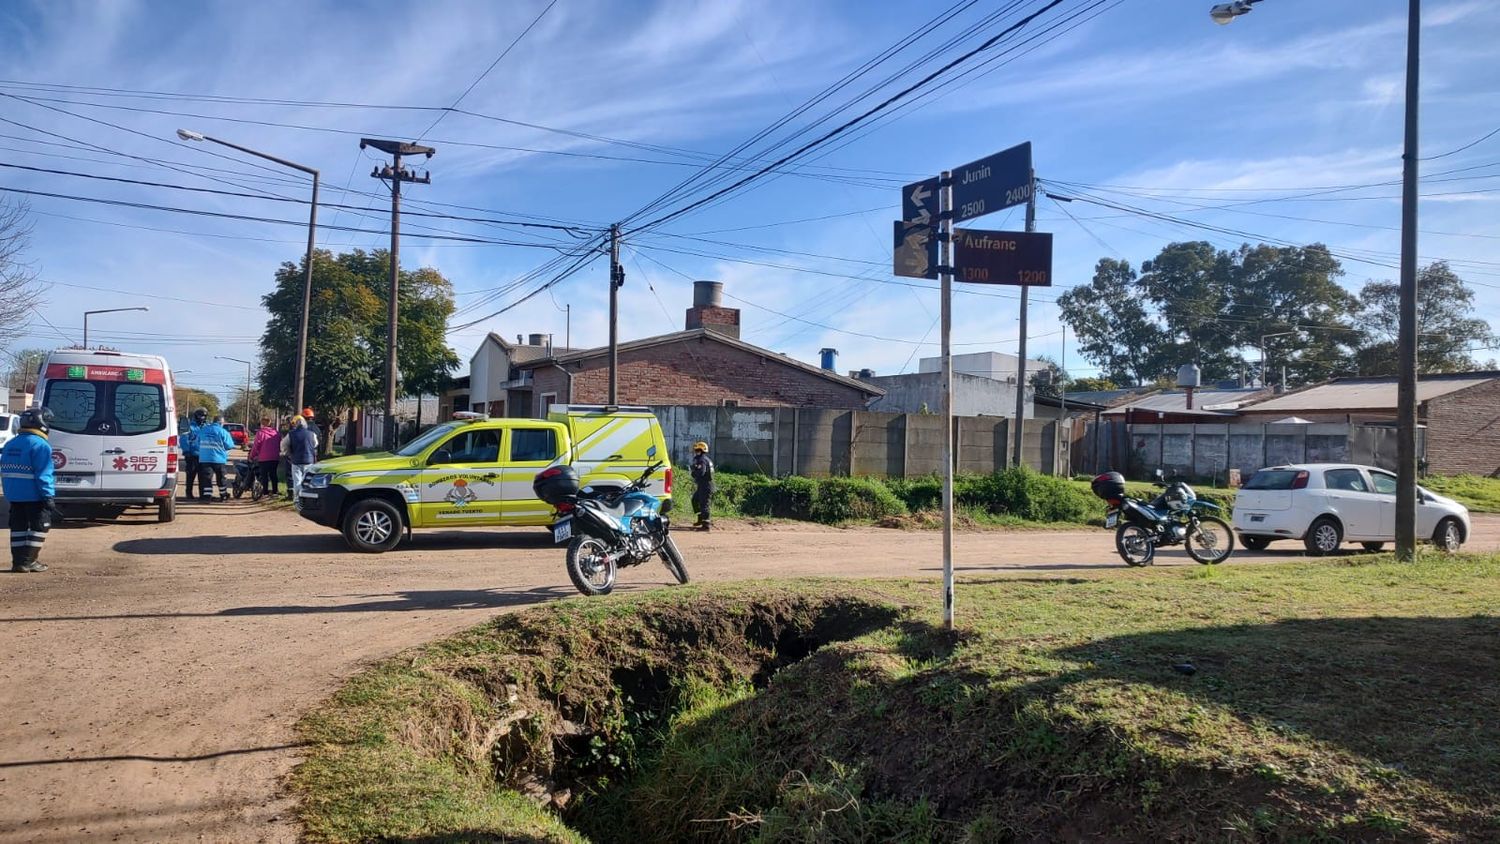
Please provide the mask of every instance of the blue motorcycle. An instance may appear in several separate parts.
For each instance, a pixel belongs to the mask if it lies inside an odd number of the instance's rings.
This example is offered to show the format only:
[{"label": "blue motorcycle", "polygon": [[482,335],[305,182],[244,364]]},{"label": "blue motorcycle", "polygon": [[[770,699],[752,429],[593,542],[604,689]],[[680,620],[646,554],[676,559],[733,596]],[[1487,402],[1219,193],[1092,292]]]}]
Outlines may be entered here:
[{"label": "blue motorcycle", "polygon": [[567,571],[575,587],[584,595],[604,595],[612,591],[619,568],[637,565],[658,556],[680,584],[690,581],[683,558],[670,533],[671,499],[662,500],[645,491],[652,475],[666,463],[660,461],[650,465],[638,479],[624,487],[578,487],[577,473],[569,466],[550,467],[537,475],[532,486],[540,499],[556,508],[559,517],[552,526],[554,544],[568,543]]},{"label": "blue motorcycle", "polygon": [[1234,535],[1228,523],[1220,516],[1221,508],[1213,502],[1198,498],[1192,487],[1179,479],[1168,484],[1163,479],[1161,470],[1157,470],[1155,486],[1165,491],[1146,504],[1127,495],[1123,476],[1117,472],[1103,473],[1094,479],[1092,486],[1094,493],[1109,504],[1104,527],[1116,530],[1115,542],[1117,553],[1128,566],[1146,566],[1153,562],[1157,547],[1183,544],[1189,556],[1200,564],[1213,565],[1228,559],[1234,548]]}]

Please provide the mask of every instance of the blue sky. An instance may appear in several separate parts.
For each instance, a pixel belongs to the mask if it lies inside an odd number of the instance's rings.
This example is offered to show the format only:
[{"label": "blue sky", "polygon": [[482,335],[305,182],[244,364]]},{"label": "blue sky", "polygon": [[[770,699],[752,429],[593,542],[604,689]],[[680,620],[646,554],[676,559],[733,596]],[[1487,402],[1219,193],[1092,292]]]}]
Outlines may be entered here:
[{"label": "blue sky", "polygon": [[[702,165],[693,154],[726,152],[931,18],[943,5],[874,2],[616,2],[561,0],[462,101],[462,109],[572,134],[464,115],[410,110],[297,105],[309,102],[449,106],[541,11],[546,2],[197,3],[11,2],[0,9],[0,163],[304,199],[306,182],[223,149],[175,139],[183,126],[320,168],[326,201],[356,207],[321,212],[321,223],[369,231],[320,231],[321,247],[382,247],[388,209],[359,136],[421,138],[439,151],[427,164],[433,184],[408,187],[408,210],[598,226],[627,217]],[[692,278],[720,279],[742,311],[746,339],[811,362],[824,345],[840,349],[839,368],[914,372],[917,358],[936,354],[936,291],[891,283],[889,245],[901,185],[1029,139],[1039,179],[1085,184],[1094,196],[1252,235],[1215,234],[1078,202],[1039,204],[1039,230],[1055,232],[1055,288],[1034,291],[1029,352],[1063,356],[1055,299],[1062,287],[1087,281],[1100,256],[1143,261],[1173,240],[1325,242],[1346,255],[1347,286],[1397,274],[1399,185],[1400,163],[1405,3],[1268,0],[1228,28],[1212,24],[1202,0],[1125,0],[1002,65],[835,148],[805,173],[776,177],[627,242],[621,335],[626,339],[680,329]],[[244,368],[214,356],[253,357],[264,320],[257,305],[280,261],[297,259],[306,233],[296,227],[32,196],[35,264],[53,288],[22,346],[77,340],[83,309],[148,304],[151,313],[98,316],[90,330],[120,348],[163,352],[193,382],[223,392],[244,379]],[[1471,142],[1500,125],[1493,44],[1500,35],[1500,7],[1491,2],[1428,2],[1423,31],[1422,156],[1439,154]],[[1424,165],[1420,251],[1425,260],[1448,258],[1477,292],[1482,315],[1500,326],[1499,137]],[[492,292],[545,263],[568,234],[451,220],[407,218],[402,265],[431,264],[454,281],[464,323],[513,302]],[[466,361],[484,332],[565,334],[563,306],[571,304],[573,345],[600,345],[606,338],[607,270],[603,262],[450,340]],[[260,217],[305,219],[305,206],[0,167],[0,186]],[[1015,350],[1017,305],[1013,289],[980,288],[955,296],[957,351]],[[913,57],[1007,3],[991,0],[969,6],[900,58]],[[536,243],[529,247],[421,239],[422,232]],[[789,125],[794,129],[851,98],[852,86]],[[1021,228],[1018,209],[973,222],[988,228]],[[1346,185],[1377,185],[1291,200],[1285,197]],[[1038,25],[1091,3],[1068,0]],[[212,96],[292,101],[288,104],[212,101]],[[1066,357],[1074,374],[1089,373],[1071,346]],[[121,92],[169,92],[202,98],[124,96]]]}]

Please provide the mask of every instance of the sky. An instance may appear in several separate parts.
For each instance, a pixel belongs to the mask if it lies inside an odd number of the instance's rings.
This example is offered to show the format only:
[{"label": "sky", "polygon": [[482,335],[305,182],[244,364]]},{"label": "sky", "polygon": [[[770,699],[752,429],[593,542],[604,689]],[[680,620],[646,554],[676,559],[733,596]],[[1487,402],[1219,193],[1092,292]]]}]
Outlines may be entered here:
[{"label": "sky", "polygon": [[[449,341],[466,364],[485,334],[548,333],[579,348],[607,341],[607,263],[601,258],[544,291],[536,271],[617,220],[626,222],[620,332],[626,340],[681,329],[693,279],[717,279],[742,317],[744,339],[809,362],[836,347],[839,369],[911,372],[937,351],[939,299],[934,283],[893,277],[890,251],[901,186],[1028,140],[1046,189],[1172,216],[1182,223],[1080,201],[1039,200],[1037,230],[1054,232],[1054,286],[1031,291],[1027,354],[1064,360],[1072,375],[1093,374],[1062,330],[1054,300],[1107,256],[1141,263],[1172,241],[1325,243],[1344,259],[1346,287],[1397,276],[1406,4],[1378,0],[1266,0],[1228,27],[1212,23],[1204,0],[1068,0],[937,81],[942,82],[1007,48],[998,60],[915,102],[906,101],[815,151],[795,172],[777,173],[660,225],[630,233],[648,204],[930,23],[925,36],[745,150],[756,168],[878,103],[1044,4],[987,0],[918,4],[863,0],[734,0],[435,2],[185,2],[17,0],[0,6],[0,188],[26,191],[35,222],[30,259],[50,287],[25,335],[0,338],[0,347],[52,346],[80,340],[84,309],[145,306],[151,311],[94,316],[90,341],[166,355],[184,383],[226,394],[245,380],[246,365],[219,358],[255,359],[275,269],[305,250],[308,181],[298,173],[219,146],[178,140],[183,127],[321,170],[320,247],[341,251],[389,245],[389,194],[369,173],[381,160],[359,137],[419,140],[438,151],[418,166],[432,182],[403,189],[404,211],[476,218],[404,217],[401,265],[435,267],[454,283],[458,307]],[[1422,186],[1419,251],[1423,262],[1445,258],[1476,291],[1479,314],[1500,327],[1500,134],[1453,153],[1500,127],[1500,73],[1494,72],[1500,3],[1452,0],[1424,4],[1420,153]],[[1017,289],[956,284],[954,351],[1017,351]],[[987,229],[1021,229],[1019,207],[969,222]],[[966,31],[921,70],[899,71]],[[479,220],[537,222],[561,228],[523,227]],[[660,206],[674,212],[703,193]]]}]

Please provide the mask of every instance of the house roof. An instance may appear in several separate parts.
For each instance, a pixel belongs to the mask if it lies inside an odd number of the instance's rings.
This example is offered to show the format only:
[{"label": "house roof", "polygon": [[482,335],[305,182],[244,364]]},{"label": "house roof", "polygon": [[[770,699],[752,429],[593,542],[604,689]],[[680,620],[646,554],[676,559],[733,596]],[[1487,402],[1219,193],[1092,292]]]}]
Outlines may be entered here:
[{"label": "house roof", "polygon": [[[845,376],[706,328],[696,328],[620,343],[617,348],[621,352],[636,351],[696,339],[712,340],[831,381],[857,390],[869,396],[880,396],[885,394],[884,390],[869,383]],[[518,363],[520,369],[533,369],[542,365],[576,363],[607,355],[608,346],[582,350],[555,350],[563,353]]]},{"label": "house roof", "polygon": [[[1395,410],[1397,402],[1397,379],[1393,377],[1339,379],[1283,395],[1243,408],[1246,413],[1295,413],[1308,411]],[[1477,372],[1419,376],[1418,401],[1423,402],[1500,379],[1500,371]]]},{"label": "house roof", "polygon": [[1076,401],[1101,405],[1105,407],[1109,407],[1126,402],[1133,397],[1148,393],[1155,392],[1157,388],[1150,386],[1144,387],[1129,387],[1110,390],[1090,391],[1071,391],[1066,394],[1070,404]]},{"label": "house roof", "polygon": [[[1107,406],[1075,398],[1079,393],[1068,393],[1066,397],[1066,408],[1071,410],[1075,409],[1081,412],[1088,411],[1104,410]],[[1065,400],[1057,397],[1048,396],[1038,393],[1033,396],[1033,403],[1062,408]]]},{"label": "house roof", "polygon": [[1107,414],[1123,414],[1129,411],[1137,412],[1187,414],[1214,417],[1233,416],[1238,408],[1265,394],[1265,390],[1258,388],[1237,388],[1233,389],[1199,389],[1194,391],[1193,409],[1187,407],[1186,392],[1182,390],[1166,390],[1115,406],[1107,410]]},{"label": "house roof", "polygon": [[489,332],[479,348],[482,349],[485,342],[492,342],[496,344],[505,352],[512,363],[517,364],[543,359],[555,354],[565,354],[576,350],[560,347],[537,346],[511,343],[495,332]]}]

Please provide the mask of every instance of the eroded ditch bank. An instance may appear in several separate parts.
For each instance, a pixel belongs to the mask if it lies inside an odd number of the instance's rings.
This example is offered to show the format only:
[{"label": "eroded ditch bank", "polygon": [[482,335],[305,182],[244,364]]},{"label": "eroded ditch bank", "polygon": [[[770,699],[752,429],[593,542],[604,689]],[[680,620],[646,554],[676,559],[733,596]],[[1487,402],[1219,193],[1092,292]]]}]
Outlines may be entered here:
[{"label": "eroded ditch bank", "polygon": [[[1121,840],[1463,839],[1495,832],[1497,755],[1451,760],[1444,755],[1489,722],[1482,700],[1500,690],[1492,677],[1473,701],[1455,700],[1446,677],[1429,677],[1433,701],[1411,679],[1432,670],[1431,659],[1414,660],[1434,634],[1500,666],[1494,618],[1478,615],[1433,626],[1427,617],[1401,628],[1382,618],[1377,642],[1354,619],[1302,624],[1330,608],[1333,582],[1360,581],[1385,613],[1415,599],[1372,566],[1366,571],[1283,567],[1235,572],[1235,590],[1215,589],[1183,576],[1016,581],[969,587],[971,607],[989,607],[960,639],[929,626],[931,584],[795,584],[785,587],[682,588],[642,596],[567,602],[513,614],[385,663],[357,677],[300,727],[314,748],[292,779],[305,829],[312,840],[490,841]],[[1358,689],[1386,684],[1401,691],[1401,729],[1371,733],[1393,706],[1391,695],[1368,700],[1310,675],[1281,676],[1269,686],[1261,667],[1268,651],[1285,664],[1320,664]],[[1475,609],[1500,590],[1476,585],[1500,569],[1493,560],[1475,570]],[[1284,627],[1263,617],[1270,595],[1299,623]],[[1201,669],[1191,678],[1169,668],[1186,657]]]}]

